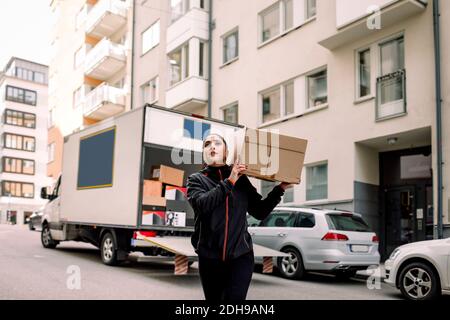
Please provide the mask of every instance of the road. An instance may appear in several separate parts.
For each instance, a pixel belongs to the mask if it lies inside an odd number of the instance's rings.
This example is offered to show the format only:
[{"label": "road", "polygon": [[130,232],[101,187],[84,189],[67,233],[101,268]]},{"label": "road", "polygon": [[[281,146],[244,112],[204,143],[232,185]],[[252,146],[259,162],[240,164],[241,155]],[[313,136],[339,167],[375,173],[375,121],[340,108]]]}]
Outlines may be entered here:
[{"label": "road", "polygon": [[[198,274],[197,263],[193,265],[187,275],[177,276],[173,275],[173,263],[142,263],[132,262],[120,267],[109,267],[102,264],[98,249],[88,244],[73,242],[63,242],[55,249],[44,249],[40,243],[40,233],[28,230],[25,226],[2,225],[0,227],[0,299],[164,299],[196,300],[203,299],[203,295]],[[302,300],[353,300],[357,299],[370,300],[383,300],[402,299],[398,291],[381,282],[381,289],[369,290],[364,279],[356,278],[345,281],[340,281],[331,276],[312,273],[306,280],[300,281],[287,280],[275,275],[268,275],[256,272],[253,276],[247,299]]]}]

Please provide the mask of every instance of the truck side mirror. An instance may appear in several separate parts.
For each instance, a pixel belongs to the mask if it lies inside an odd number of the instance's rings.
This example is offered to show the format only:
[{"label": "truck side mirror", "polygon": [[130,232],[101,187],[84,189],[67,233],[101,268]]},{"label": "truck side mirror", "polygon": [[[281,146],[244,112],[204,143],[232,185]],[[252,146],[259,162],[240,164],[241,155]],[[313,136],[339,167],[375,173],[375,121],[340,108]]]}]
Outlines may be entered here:
[{"label": "truck side mirror", "polygon": [[49,199],[47,192],[47,187],[42,187],[41,190],[41,198],[44,199]]}]

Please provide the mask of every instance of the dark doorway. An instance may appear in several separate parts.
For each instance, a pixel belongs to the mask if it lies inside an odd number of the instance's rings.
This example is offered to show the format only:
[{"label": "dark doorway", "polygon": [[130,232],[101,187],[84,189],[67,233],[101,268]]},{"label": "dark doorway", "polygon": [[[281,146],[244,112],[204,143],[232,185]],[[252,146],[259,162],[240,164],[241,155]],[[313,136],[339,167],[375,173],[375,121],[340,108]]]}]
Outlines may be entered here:
[{"label": "dark doorway", "polygon": [[431,158],[431,147],[419,148],[380,153],[380,216],[381,220],[380,227],[380,250],[382,261],[386,260],[395,248],[404,244],[433,238],[433,208]]}]

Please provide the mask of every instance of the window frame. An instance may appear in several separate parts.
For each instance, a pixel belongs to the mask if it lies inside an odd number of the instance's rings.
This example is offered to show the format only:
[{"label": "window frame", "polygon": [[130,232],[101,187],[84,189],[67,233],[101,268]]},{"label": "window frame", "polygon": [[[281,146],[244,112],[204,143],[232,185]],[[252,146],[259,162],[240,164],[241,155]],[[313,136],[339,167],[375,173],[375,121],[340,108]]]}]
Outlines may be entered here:
[{"label": "window frame", "polygon": [[[189,54],[190,46],[189,41],[187,41],[167,54],[167,56],[169,67],[169,78],[168,76],[169,84],[169,89],[176,86],[177,85],[190,77],[189,58]],[[180,78],[181,79],[176,82],[172,83],[172,74],[171,69],[173,66],[170,62],[170,55],[171,55],[178,51],[180,51],[180,70],[181,68]]]},{"label": "window frame", "polygon": [[[230,63],[239,59],[239,27],[237,26],[232,29],[221,36],[222,42],[222,65],[226,65]],[[234,57],[227,60],[226,59],[226,40],[233,35],[236,35],[236,46],[235,55]]]},{"label": "window frame", "polygon": [[[141,85],[141,97],[143,101],[143,104],[149,103],[148,104],[156,103],[159,99],[159,74],[148,81]],[[155,82],[155,88],[154,86],[155,91],[155,96],[153,100],[151,100],[147,101],[146,92],[146,88],[150,86],[151,83]]]},{"label": "window frame", "polygon": [[[28,175],[30,176],[35,175],[35,171],[36,169],[35,164],[36,166],[35,160],[31,159],[22,158],[16,157],[7,156],[3,156],[1,162],[2,160],[2,172],[7,173],[19,174]],[[22,161],[21,170],[20,172],[14,171],[10,171],[6,170],[6,161],[9,160],[18,160]],[[25,161],[29,161],[33,163],[33,173],[28,173],[24,172],[24,165]]]},{"label": "window frame", "polygon": [[235,108],[236,108],[236,122],[229,122],[232,123],[238,124],[239,122],[239,105],[238,101],[236,101],[234,102],[222,107],[221,109],[222,111],[222,117],[223,121],[227,122],[225,115],[225,112],[230,109]]},{"label": "window frame", "polygon": [[[6,125],[8,125],[20,127],[31,129],[36,129],[37,118],[36,114],[12,109],[6,108],[3,114],[3,123]],[[8,121],[8,112],[15,112],[22,115],[22,117],[21,117],[23,125],[16,124],[10,123]],[[30,127],[26,126],[25,123],[25,115],[30,115],[34,116],[34,126]],[[11,114],[10,117],[12,117]]]},{"label": "window frame", "polygon": [[[12,197],[19,198],[33,199],[35,196],[35,187],[34,183],[17,181],[7,180],[2,180],[1,183],[1,195],[4,196],[8,196]],[[33,193],[31,197],[27,197],[23,195],[23,185],[31,185],[33,189]],[[14,195],[12,194],[11,189],[11,184],[19,185],[20,185],[20,196]],[[5,186],[6,182],[10,184],[10,190],[9,194],[6,194],[5,189],[6,189]]]},{"label": "window frame", "polygon": [[[305,76],[305,80],[306,88],[305,93],[306,101],[305,110],[307,111],[319,108],[321,108],[328,105],[329,103],[329,87],[328,82],[329,78],[328,73],[328,66],[324,66],[307,73]],[[324,72],[325,70],[326,74],[326,93],[327,101],[324,103],[318,105],[312,106],[310,106],[310,78],[320,73]]]},{"label": "window frame", "polygon": [[[356,101],[361,100],[363,100],[374,96],[373,79],[372,65],[373,65],[373,51],[371,46],[368,46],[357,49],[355,52],[356,65],[355,69],[356,73],[356,78],[355,99]],[[361,66],[360,61],[360,55],[368,50],[369,54],[369,93],[366,95],[362,96],[360,93],[361,78],[360,67]]]},{"label": "window frame", "polygon": [[[18,87],[13,86],[9,85],[6,85],[5,88],[6,92],[5,93],[5,100],[9,101],[28,105],[35,106],[37,105],[37,93],[36,91]],[[11,97],[8,93],[9,89],[10,89],[14,92],[14,90],[22,91],[23,93],[23,97],[22,99],[14,97],[14,94]],[[34,94],[34,102],[30,103],[26,102],[26,93],[30,93]]]},{"label": "window frame", "polygon": [[[2,135],[2,142],[3,148],[13,150],[17,150],[29,152],[36,152],[36,138],[32,136],[22,135],[8,132],[4,132]],[[6,145],[6,140],[8,135],[13,136],[17,138],[18,137],[22,138],[21,144],[22,148],[18,148],[8,147]],[[33,144],[33,150],[28,150],[24,148],[25,142],[25,138],[29,138],[33,139],[34,143]]]},{"label": "window frame", "polygon": [[[308,202],[321,201],[328,200],[329,194],[329,173],[328,175],[329,169],[329,165],[328,161],[321,161],[323,162],[319,162],[305,165],[306,174],[305,195],[305,201]],[[325,198],[321,198],[313,199],[308,198],[308,183],[310,179],[310,169],[314,168],[315,167],[323,166],[326,165],[327,174],[326,179],[326,188],[325,193],[326,191],[326,196]]]},{"label": "window frame", "polygon": [[[160,19],[159,19],[155,21],[141,33],[141,56],[143,56],[153,49],[157,47],[160,43],[161,39],[161,26]],[[150,31],[151,33],[151,37],[152,41],[155,33],[153,29],[158,23],[158,31],[157,35],[158,39],[156,43],[152,44],[147,48],[149,49],[144,50],[144,37],[145,33]]]}]

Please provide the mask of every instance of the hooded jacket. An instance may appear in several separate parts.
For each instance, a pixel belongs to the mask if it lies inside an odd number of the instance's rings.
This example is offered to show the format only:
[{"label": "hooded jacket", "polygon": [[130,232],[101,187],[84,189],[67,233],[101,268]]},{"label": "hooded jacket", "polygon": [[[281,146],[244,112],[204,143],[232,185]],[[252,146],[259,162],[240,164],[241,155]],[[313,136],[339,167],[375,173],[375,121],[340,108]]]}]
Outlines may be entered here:
[{"label": "hooded jacket", "polygon": [[253,250],[252,239],[247,230],[247,212],[258,220],[262,220],[266,218],[280,201],[285,191],[279,186],[275,186],[265,199],[259,194],[246,175],[242,175],[235,183],[228,179],[231,172],[231,167],[226,165],[221,167],[214,167],[208,166],[200,171],[189,176],[187,182],[187,196],[195,214],[195,231],[191,238],[191,242],[197,254],[203,257],[225,260],[236,258]]}]

